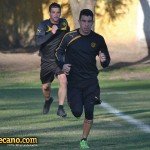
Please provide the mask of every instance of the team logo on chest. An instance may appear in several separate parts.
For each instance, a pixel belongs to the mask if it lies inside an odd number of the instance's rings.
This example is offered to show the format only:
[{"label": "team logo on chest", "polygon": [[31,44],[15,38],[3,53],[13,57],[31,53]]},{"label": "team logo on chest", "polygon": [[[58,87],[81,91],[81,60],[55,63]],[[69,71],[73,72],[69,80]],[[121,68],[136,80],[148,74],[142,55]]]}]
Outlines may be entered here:
[{"label": "team logo on chest", "polygon": [[92,42],[91,45],[92,48],[95,48],[96,47],[96,43],[94,42]]},{"label": "team logo on chest", "polygon": [[61,30],[66,30],[67,28],[67,23],[66,22],[62,22],[61,26]]},{"label": "team logo on chest", "polygon": [[45,32],[49,32],[52,31],[52,28],[49,26],[47,26],[47,31]]},{"label": "team logo on chest", "polygon": [[64,27],[67,25],[66,22],[63,22],[62,25]]}]

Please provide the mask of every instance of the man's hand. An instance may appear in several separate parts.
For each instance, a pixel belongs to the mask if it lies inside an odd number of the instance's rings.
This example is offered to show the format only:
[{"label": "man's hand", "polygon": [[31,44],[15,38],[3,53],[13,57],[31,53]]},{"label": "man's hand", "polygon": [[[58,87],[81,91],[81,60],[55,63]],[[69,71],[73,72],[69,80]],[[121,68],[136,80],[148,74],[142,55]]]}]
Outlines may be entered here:
[{"label": "man's hand", "polygon": [[62,69],[66,75],[68,75],[71,68],[71,64],[64,64],[63,67],[63,69]]},{"label": "man's hand", "polygon": [[100,52],[99,53],[100,62],[102,62],[102,63],[106,61],[106,57],[104,53]]},{"label": "man's hand", "polygon": [[59,28],[55,25],[52,26],[52,31],[51,31],[54,35],[58,29]]}]

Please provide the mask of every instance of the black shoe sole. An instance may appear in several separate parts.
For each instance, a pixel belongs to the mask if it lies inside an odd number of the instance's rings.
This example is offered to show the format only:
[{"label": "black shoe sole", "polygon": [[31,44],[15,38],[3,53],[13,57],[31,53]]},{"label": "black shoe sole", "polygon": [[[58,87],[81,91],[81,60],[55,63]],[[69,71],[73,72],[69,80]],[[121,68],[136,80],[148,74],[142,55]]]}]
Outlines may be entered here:
[{"label": "black shoe sole", "polygon": [[57,112],[57,114],[58,116],[63,118],[67,117],[67,114],[63,115],[62,115]]},{"label": "black shoe sole", "polygon": [[[53,100],[52,96],[49,100],[49,104],[48,102],[47,106],[48,104],[47,108],[44,108],[43,107],[43,113],[44,115],[48,114],[48,113],[50,109],[50,107],[53,101]],[[46,110],[44,110],[44,109],[48,109]],[[44,106],[45,107],[45,103]]]},{"label": "black shoe sole", "polygon": [[62,116],[62,115],[56,114],[60,117],[65,118],[67,117],[67,114]]}]

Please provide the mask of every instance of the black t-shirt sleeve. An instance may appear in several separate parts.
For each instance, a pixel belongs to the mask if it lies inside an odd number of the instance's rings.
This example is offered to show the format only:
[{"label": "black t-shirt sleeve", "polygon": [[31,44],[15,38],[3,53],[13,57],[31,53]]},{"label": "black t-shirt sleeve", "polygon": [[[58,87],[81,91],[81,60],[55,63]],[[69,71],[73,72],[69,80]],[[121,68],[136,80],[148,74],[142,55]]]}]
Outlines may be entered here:
[{"label": "black t-shirt sleeve", "polygon": [[67,25],[67,32],[70,32],[70,25],[69,27],[68,23],[66,19]]},{"label": "black t-shirt sleeve", "polygon": [[54,34],[50,31],[47,31],[47,26],[44,25],[44,23],[40,23],[37,29],[35,40],[36,40],[36,44],[39,46],[43,44],[49,40]]},{"label": "black t-shirt sleeve", "polygon": [[101,61],[101,66],[104,68],[108,66],[110,62],[110,57],[108,49],[105,41],[103,37],[102,36],[101,40],[100,44],[101,42],[100,47],[98,54],[100,52],[104,53],[104,54],[106,57],[106,61],[102,62]]},{"label": "black t-shirt sleeve", "polygon": [[67,47],[67,35],[65,35],[61,42],[59,46],[56,50],[55,57],[56,55],[56,61],[61,69],[65,63],[65,51]]},{"label": "black t-shirt sleeve", "polygon": [[66,30],[64,31],[69,32],[70,30],[70,28],[66,19],[62,18],[61,17],[60,24],[60,30]]}]

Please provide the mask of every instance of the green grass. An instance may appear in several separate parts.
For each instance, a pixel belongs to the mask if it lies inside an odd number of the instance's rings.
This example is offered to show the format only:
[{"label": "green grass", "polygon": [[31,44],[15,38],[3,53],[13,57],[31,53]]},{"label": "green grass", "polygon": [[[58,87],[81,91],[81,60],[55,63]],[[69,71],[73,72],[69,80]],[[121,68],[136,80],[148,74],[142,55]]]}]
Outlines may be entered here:
[{"label": "green grass", "polygon": [[[44,150],[79,150],[79,142],[82,132],[82,124],[84,116],[83,116],[78,120],[73,117],[66,102],[65,101],[65,106],[68,116],[66,119],[60,118],[56,115],[57,107],[57,96],[58,84],[56,80],[54,82],[52,86],[53,90],[52,94],[55,99],[53,103],[49,115],[42,115],[43,99],[40,87],[38,76],[39,71],[30,72],[17,72],[19,73],[3,72],[0,76],[0,137],[38,137],[38,144],[34,146],[20,145],[0,145],[0,149],[4,150],[21,149]],[[134,125],[132,125],[112,114],[100,106],[95,106],[95,117],[93,126],[89,138],[89,144],[92,150],[149,150],[150,146],[149,140],[150,138],[150,134],[143,132]],[[111,72],[104,72],[100,74],[102,91],[101,96],[103,100],[122,112],[150,126],[150,102],[149,104],[150,96],[149,92],[150,90],[150,80],[126,80],[122,79],[114,80],[110,80]],[[130,73],[130,69],[126,68],[125,71]],[[116,70],[115,73],[119,74],[121,70]]]}]

